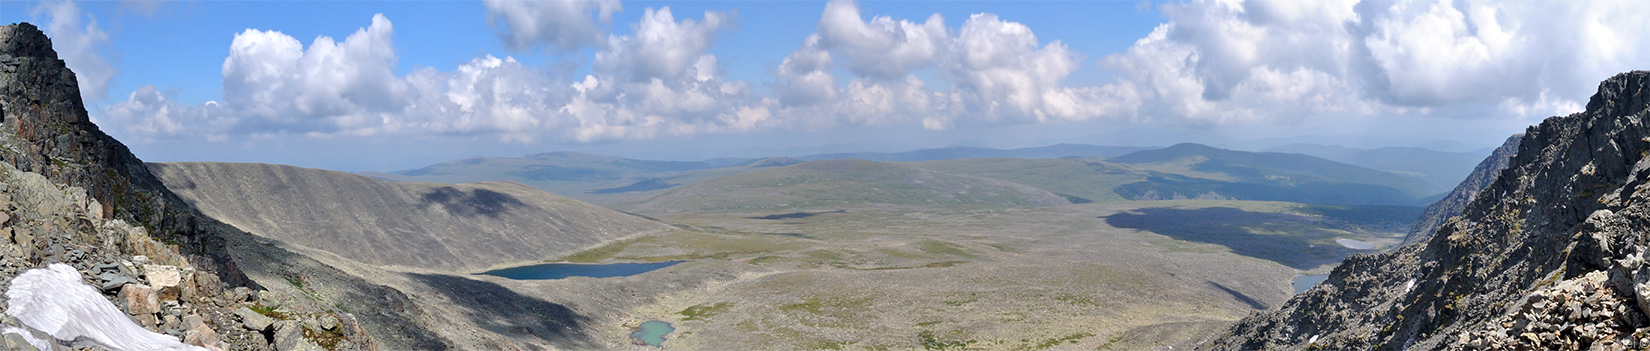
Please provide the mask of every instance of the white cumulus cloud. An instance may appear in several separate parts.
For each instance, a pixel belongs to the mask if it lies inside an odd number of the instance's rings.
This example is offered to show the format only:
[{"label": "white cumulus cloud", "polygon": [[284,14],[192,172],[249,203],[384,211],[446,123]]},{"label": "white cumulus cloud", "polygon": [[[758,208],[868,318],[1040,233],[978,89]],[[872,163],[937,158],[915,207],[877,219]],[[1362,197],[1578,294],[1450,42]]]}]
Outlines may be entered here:
[{"label": "white cumulus cloud", "polygon": [[230,46],[230,54],[222,66],[224,103],[238,110],[246,128],[258,130],[282,130],[324,133],[371,127],[403,109],[409,99],[407,83],[392,73],[397,60],[393,48],[393,24],[382,15],[375,15],[370,26],[360,29],[340,42],[325,36],[317,37],[306,50],[295,38],[279,32],[250,29],[236,35]]},{"label": "white cumulus cloud", "polygon": [[524,50],[542,46],[554,51],[573,52],[585,47],[595,47],[605,44],[603,26],[611,21],[612,14],[623,10],[619,0],[484,0],[488,21],[502,41],[513,50]]},{"label": "white cumulus cloud", "polygon": [[835,52],[845,58],[843,64],[847,70],[857,75],[887,79],[899,79],[911,70],[933,64],[943,54],[949,36],[942,16],[934,14],[921,23],[904,20],[897,21],[885,16],[874,17],[870,22],[864,21],[858,5],[851,1],[833,1],[827,3],[818,26],[819,40],[811,41],[821,49]]},{"label": "white cumulus cloud", "polygon": [[[919,122],[927,129],[948,129],[960,123],[1030,123],[1053,120],[1132,119],[1139,102],[1137,94],[1126,86],[1090,87],[1068,87],[1062,82],[1081,66],[1081,57],[1057,40],[1045,44],[1038,39],[1029,26],[983,13],[973,15],[954,32],[945,26],[943,18],[936,13],[921,23],[879,16],[865,22],[857,4],[848,0],[836,0],[827,4],[815,34],[809,36],[798,50],[791,53],[775,70],[775,90],[789,115],[807,125],[849,124],[860,125]],[[915,72],[930,67],[938,68],[951,89],[935,90]],[[854,77],[840,79],[831,72],[837,64]]]},{"label": "white cumulus cloud", "polygon": [[[1087,58],[1058,38],[1038,36],[1034,24],[978,12],[951,27],[937,14],[918,21],[865,14],[852,0],[829,1],[813,31],[774,68],[768,96],[756,95],[748,82],[729,79],[712,48],[736,21],[731,12],[706,11],[698,18],[678,18],[669,7],[647,8],[628,35],[607,34],[602,28],[621,7],[616,0],[486,1],[488,19],[503,42],[515,50],[543,47],[568,53],[594,47],[587,75],[565,76],[569,70],[527,65],[510,56],[483,55],[450,70],[422,66],[398,77],[393,24],[382,15],[340,41],[323,35],[306,44],[279,31],[250,29],[236,35],[223,65],[222,104],[180,105],[173,92],[146,85],[106,108],[99,118],[132,137],[149,140],[205,135],[214,140],[260,135],[359,136],[477,135],[514,143],[545,139],[584,141],[788,129],[809,130],[850,126],[916,125],[928,129],[1087,121],[1166,123],[1202,127],[1363,120],[1399,115],[1406,120],[1446,117],[1519,120],[1577,111],[1599,81],[1650,59],[1650,9],[1631,1],[1499,2],[1472,0],[1328,0],[1324,1],[1196,0],[1160,5],[1166,21],[1122,52]],[[96,49],[107,37],[69,1],[36,7],[81,36],[60,36],[60,50],[72,66],[97,62]],[[1109,70],[1113,79],[1099,86],[1072,85],[1067,79],[1083,69]],[[97,82],[96,68],[77,68],[84,87],[105,84],[113,71]]]},{"label": "white cumulus cloud", "polygon": [[1650,52],[1640,49],[1650,43],[1650,10],[1630,1],[1505,2],[1462,0],[1336,1],[1198,1],[1162,5],[1169,20],[1125,52],[1105,57],[1102,65],[1119,73],[1119,84],[1133,85],[1144,101],[1141,115],[1199,125],[1326,118],[1348,115],[1437,114],[1468,118],[1526,118],[1575,113],[1599,81],[1650,58]]},{"label": "white cumulus cloud", "polygon": [[634,35],[610,36],[608,48],[599,52],[591,75],[575,82],[556,77],[546,68],[529,66],[510,57],[478,56],[449,72],[422,66],[403,76],[395,75],[394,27],[388,18],[376,14],[370,24],[340,41],[322,35],[307,45],[279,31],[250,29],[236,35],[222,69],[224,92],[222,104],[187,105],[174,102],[175,94],[147,85],[131,93],[127,100],[106,107],[99,118],[128,137],[146,141],[206,135],[210,141],[245,136],[301,135],[310,137],[456,135],[488,135],[507,142],[533,142],[545,138],[577,141],[739,131],[768,127],[774,123],[766,103],[750,95],[748,83],[725,80],[718,59],[707,53],[719,30],[731,22],[731,16],[708,11],[704,18],[676,20],[668,8],[650,9]]}]

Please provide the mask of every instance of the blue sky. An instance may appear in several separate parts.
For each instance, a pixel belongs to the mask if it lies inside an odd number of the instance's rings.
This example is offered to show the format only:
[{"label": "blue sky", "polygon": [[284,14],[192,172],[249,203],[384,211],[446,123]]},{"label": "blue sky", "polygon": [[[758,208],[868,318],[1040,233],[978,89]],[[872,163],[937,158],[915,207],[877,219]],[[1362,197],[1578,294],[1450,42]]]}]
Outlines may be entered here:
[{"label": "blue sky", "polygon": [[1436,1],[1196,1],[1163,3],[1115,1],[712,1],[622,2],[618,0],[500,1],[0,1],[0,23],[30,21],[45,29],[80,80],[93,120],[146,160],[267,162],[346,170],[395,170],[474,155],[506,156],[566,149],[662,160],[950,146],[1030,147],[1065,142],[1122,145],[1165,145],[1186,140],[1249,149],[1297,141],[1361,146],[1418,145],[1461,150],[1488,147],[1542,118],[1577,111],[1600,80],[1650,58],[1650,13],[1630,1],[1524,2]]}]

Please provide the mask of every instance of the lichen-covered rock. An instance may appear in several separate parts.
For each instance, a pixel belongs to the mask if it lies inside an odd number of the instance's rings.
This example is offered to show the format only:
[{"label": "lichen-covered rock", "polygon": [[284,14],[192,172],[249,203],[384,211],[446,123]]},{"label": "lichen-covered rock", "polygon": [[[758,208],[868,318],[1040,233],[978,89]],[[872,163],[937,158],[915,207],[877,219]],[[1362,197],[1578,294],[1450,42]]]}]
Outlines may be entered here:
[{"label": "lichen-covered rock", "polygon": [[162,301],[178,301],[181,293],[182,278],[178,267],[165,265],[144,265],[143,269],[150,286],[154,289]]},{"label": "lichen-covered rock", "polygon": [[1276,309],[1247,317],[1201,348],[1226,350],[1285,349],[1369,350],[1443,350],[1481,348],[1572,350],[1639,348],[1650,346],[1642,333],[1650,324],[1650,269],[1642,263],[1650,243],[1650,155],[1650,72],[1635,70],[1605,80],[1582,113],[1550,118],[1526,131],[1507,167],[1463,208],[1461,214],[1443,223],[1431,238],[1387,253],[1349,257],[1327,280]]},{"label": "lichen-covered rock", "polygon": [[161,307],[159,298],[150,287],[142,284],[128,283],[123,286],[118,294],[120,299],[126,308],[128,313],[133,315],[144,314],[152,314],[159,313]]},{"label": "lichen-covered rock", "polygon": [[276,324],[275,339],[276,350],[281,351],[325,351],[320,346],[309,340],[303,337],[303,326],[294,321],[283,321]]},{"label": "lichen-covered rock", "polygon": [[339,320],[335,317],[328,315],[327,316],[323,316],[317,319],[319,328],[323,330],[331,331],[339,329]]},{"label": "lichen-covered rock", "polygon": [[1650,343],[1642,343],[1634,336],[1644,329],[1631,327],[1645,317],[1627,301],[1632,299],[1621,294],[1610,286],[1608,272],[1595,271],[1581,277],[1563,281],[1551,287],[1542,288],[1532,293],[1510,314],[1482,326],[1482,330],[1470,331],[1459,338],[1458,342],[1467,349],[1490,350],[1532,350],[1543,349],[1596,350],[1634,350],[1650,347]]},{"label": "lichen-covered rock", "polygon": [[242,307],[234,312],[241,320],[243,326],[247,329],[260,332],[267,331],[275,323],[274,319],[270,318],[248,308]]},{"label": "lichen-covered rock", "polygon": [[184,343],[191,345],[204,347],[213,350],[222,351],[218,334],[209,327],[201,316],[197,315],[189,315],[182,318],[182,323],[185,328],[185,334]]}]

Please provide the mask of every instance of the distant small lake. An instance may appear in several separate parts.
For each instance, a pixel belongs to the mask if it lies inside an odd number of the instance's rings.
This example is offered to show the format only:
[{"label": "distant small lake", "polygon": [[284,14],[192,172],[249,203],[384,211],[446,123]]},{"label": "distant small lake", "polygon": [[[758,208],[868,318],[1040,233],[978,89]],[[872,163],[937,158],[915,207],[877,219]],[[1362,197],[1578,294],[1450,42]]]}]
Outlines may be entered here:
[{"label": "distant small lake", "polygon": [[1301,276],[1298,276],[1292,279],[1292,284],[1296,294],[1302,293],[1308,290],[1317,284],[1327,279],[1328,275],[1305,275]]},{"label": "distant small lake", "polygon": [[480,274],[490,275],[519,280],[541,280],[560,279],[577,276],[598,278],[631,276],[678,264],[686,261],[670,261],[666,262],[646,263],[579,264],[573,263],[550,263],[488,271]]},{"label": "distant small lake", "polygon": [[631,337],[642,341],[652,346],[660,346],[665,340],[664,336],[674,331],[674,327],[666,322],[654,320],[642,323],[637,331],[632,333]]}]

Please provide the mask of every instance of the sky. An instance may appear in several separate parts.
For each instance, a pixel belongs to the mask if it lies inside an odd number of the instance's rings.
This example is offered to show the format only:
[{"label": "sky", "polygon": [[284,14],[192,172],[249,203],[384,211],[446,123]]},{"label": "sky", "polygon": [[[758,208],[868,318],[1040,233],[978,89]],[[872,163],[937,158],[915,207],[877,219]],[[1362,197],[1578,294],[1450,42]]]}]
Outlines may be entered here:
[{"label": "sky", "polygon": [[1249,149],[1301,142],[1363,147],[1420,146],[1449,151],[1486,149],[1546,117],[1579,112],[1602,79],[1650,61],[1650,8],[1633,1],[1001,1],[624,1],[618,0],[354,1],[61,1],[0,1],[0,23],[31,22],[43,29],[78,80],[92,120],[147,161],[266,162],[351,171],[407,169],[463,157],[578,151],[640,158],[682,160],[959,146],[1013,148],[1068,143],[1151,146],[1190,142]]}]

